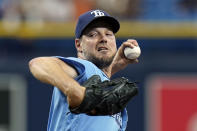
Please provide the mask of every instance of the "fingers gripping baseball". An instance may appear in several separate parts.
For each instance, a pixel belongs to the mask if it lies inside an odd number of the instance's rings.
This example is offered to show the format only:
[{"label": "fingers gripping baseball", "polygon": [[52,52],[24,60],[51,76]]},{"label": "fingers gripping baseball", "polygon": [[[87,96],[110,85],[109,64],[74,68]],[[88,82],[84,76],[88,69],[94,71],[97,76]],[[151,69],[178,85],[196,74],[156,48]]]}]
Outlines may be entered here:
[{"label": "fingers gripping baseball", "polygon": [[127,41],[122,44],[126,47],[134,48],[132,47],[136,46],[139,46],[137,41],[133,39],[128,39]]},{"label": "fingers gripping baseball", "polygon": [[126,41],[124,45],[126,47],[123,48],[124,52],[124,56],[127,57],[125,58],[131,60],[135,60],[140,56],[141,52],[140,48],[136,40],[130,40],[132,39],[128,40],[127,39],[127,43]]},{"label": "fingers gripping baseball", "polygon": [[[125,68],[128,64],[137,63],[138,63],[138,59],[137,58],[135,59],[130,59],[126,58],[125,54],[124,53],[124,49],[127,47],[133,49],[131,48],[138,47],[138,44],[136,40],[130,39],[126,41],[122,43],[122,44],[119,48],[113,60],[112,67],[112,74],[114,74],[119,71]],[[129,51],[128,54],[130,54]]]},{"label": "fingers gripping baseball", "polygon": [[85,113],[89,115],[110,115],[115,114],[122,111],[126,106],[127,104],[137,93],[138,92],[136,84],[132,82],[129,82],[128,79],[122,77],[109,81],[100,82],[100,77],[97,75],[95,75],[90,78],[82,85],[86,87],[86,89],[85,96],[82,102],[78,107],[74,108],[70,108],[71,112],[77,114],[81,113]]},{"label": "fingers gripping baseball", "polygon": [[132,39],[128,39],[127,41],[123,42],[121,46],[120,46],[118,50],[117,55],[121,57],[120,58],[126,61],[127,62],[133,63],[134,61],[135,60],[128,59],[125,55],[125,51],[123,51],[127,48],[133,49],[137,47],[139,48],[138,42],[136,40]]}]

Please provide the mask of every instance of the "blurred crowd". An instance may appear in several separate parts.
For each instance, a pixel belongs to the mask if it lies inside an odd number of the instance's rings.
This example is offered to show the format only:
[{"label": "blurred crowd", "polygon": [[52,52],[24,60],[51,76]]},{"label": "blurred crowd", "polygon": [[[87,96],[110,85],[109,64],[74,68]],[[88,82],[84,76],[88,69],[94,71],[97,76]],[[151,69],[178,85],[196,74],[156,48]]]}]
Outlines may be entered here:
[{"label": "blurred crowd", "polygon": [[54,22],[52,21],[59,22],[72,21],[77,19],[80,14],[88,10],[95,9],[101,9],[106,11],[120,19],[137,19],[150,18],[154,18],[167,17],[165,18],[180,17],[182,20],[182,14],[191,15],[191,14],[197,18],[197,0],[167,0],[163,1],[153,0],[0,0],[0,19],[4,21],[13,21],[17,22],[22,21],[34,21],[41,22],[45,21]]},{"label": "blurred crowd", "polygon": [[139,0],[4,0],[0,0],[0,15],[1,19],[6,20],[13,20],[18,21],[22,20],[29,21],[57,21],[55,22],[70,21],[75,20],[80,14],[88,10],[95,9],[102,9],[108,12],[113,15],[115,15],[124,19],[124,18],[131,17],[135,17],[139,11],[138,4],[139,6]]}]

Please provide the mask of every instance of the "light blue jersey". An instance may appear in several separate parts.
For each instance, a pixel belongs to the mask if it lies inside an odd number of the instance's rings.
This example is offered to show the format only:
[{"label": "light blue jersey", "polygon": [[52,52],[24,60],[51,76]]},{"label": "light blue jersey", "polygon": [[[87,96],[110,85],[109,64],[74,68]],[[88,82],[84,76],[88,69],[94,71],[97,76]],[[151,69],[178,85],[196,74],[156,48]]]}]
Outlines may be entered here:
[{"label": "light blue jersey", "polygon": [[[50,131],[125,131],[128,118],[127,117],[126,109],[123,111],[114,115],[104,116],[89,116],[85,114],[77,114],[77,115],[70,112],[67,102],[66,97],[58,88],[54,87],[50,111],[48,122],[48,126],[47,130]],[[81,84],[93,75],[95,75],[95,74],[100,76],[102,81],[110,79],[104,74],[104,72],[98,68],[92,63],[88,61],[77,58],[71,57],[67,58],[61,57],[57,57],[76,69],[79,75],[76,79],[80,84]]]}]

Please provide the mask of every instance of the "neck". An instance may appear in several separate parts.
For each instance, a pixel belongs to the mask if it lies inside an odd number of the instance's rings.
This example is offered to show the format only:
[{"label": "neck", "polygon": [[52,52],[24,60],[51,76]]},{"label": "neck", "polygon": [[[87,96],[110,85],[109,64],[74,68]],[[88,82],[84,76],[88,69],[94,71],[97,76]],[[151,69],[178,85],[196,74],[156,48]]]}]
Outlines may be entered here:
[{"label": "neck", "polygon": [[[112,75],[112,64],[110,64],[110,65],[102,69],[101,69],[107,76],[109,79]],[[80,53],[78,53],[78,58],[86,60],[88,59],[84,59],[86,58]]]}]

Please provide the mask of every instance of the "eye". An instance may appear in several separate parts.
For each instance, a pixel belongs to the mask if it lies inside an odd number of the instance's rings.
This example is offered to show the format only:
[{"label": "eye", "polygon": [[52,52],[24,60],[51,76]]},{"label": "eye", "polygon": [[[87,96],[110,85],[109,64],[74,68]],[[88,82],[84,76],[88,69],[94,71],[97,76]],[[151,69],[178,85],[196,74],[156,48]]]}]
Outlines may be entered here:
[{"label": "eye", "polygon": [[105,34],[108,36],[113,36],[113,33],[109,32]]},{"label": "eye", "polygon": [[94,37],[97,36],[97,33],[95,32],[91,32],[86,36],[90,37]]}]

